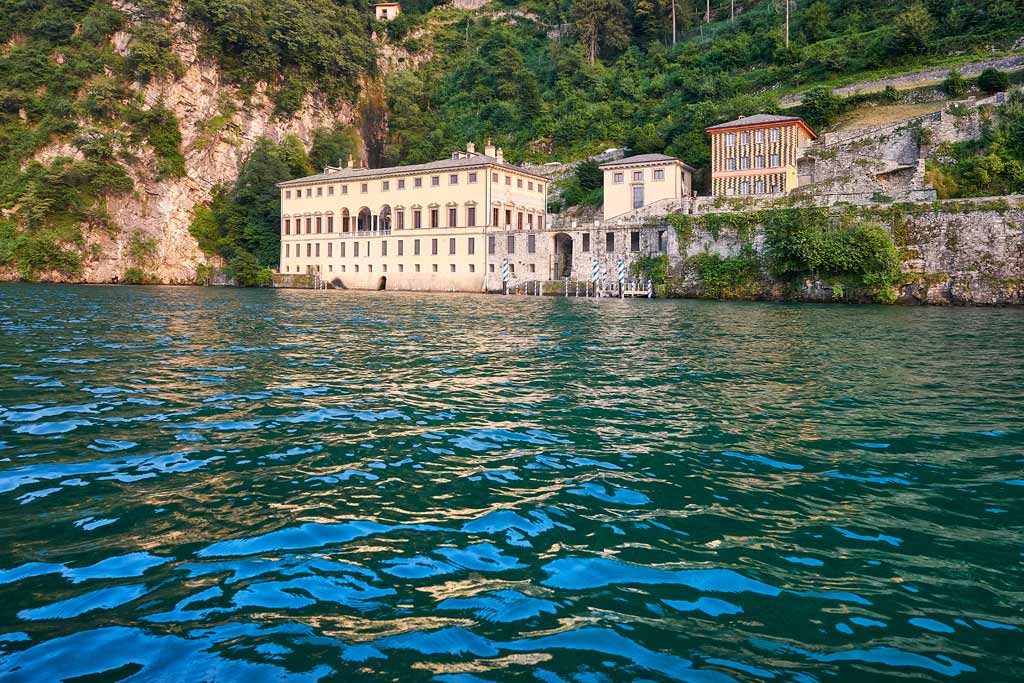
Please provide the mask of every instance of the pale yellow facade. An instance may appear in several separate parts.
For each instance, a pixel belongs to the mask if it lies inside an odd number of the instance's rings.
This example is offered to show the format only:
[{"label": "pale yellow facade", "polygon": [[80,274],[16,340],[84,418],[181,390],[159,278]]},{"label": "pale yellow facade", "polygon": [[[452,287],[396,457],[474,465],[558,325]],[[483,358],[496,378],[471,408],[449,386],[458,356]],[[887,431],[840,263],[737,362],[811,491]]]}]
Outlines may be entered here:
[{"label": "pale yellow facade", "polygon": [[658,154],[645,154],[602,164],[604,196],[603,203],[603,218],[607,220],[664,200],[679,199],[691,194],[693,169],[674,157]]},{"label": "pale yellow facade", "polygon": [[328,167],[322,174],[280,183],[282,213],[280,272],[287,274],[318,273],[323,279],[347,288],[482,291],[489,235],[544,228],[547,187],[547,179],[505,162],[501,150],[488,146],[482,155],[469,144],[466,151],[453,153],[450,159],[420,165],[377,169]]},{"label": "pale yellow facade", "polygon": [[387,2],[383,3],[378,3],[374,5],[375,15],[378,20],[389,21],[397,17],[401,12],[400,4],[396,2]]},{"label": "pale yellow facade", "polygon": [[799,184],[797,161],[815,136],[812,130],[800,118],[760,115],[705,129],[711,135],[712,171],[712,196],[777,194],[788,193],[797,188]]}]

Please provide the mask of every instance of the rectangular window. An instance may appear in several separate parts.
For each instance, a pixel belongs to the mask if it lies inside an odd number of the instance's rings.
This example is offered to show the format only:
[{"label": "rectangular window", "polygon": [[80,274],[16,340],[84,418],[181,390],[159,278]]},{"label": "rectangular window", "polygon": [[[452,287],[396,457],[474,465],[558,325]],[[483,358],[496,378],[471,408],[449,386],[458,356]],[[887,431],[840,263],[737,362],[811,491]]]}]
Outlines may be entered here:
[{"label": "rectangular window", "polygon": [[755,143],[763,143],[765,140],[765,134],[764,130],[755,130]]},{"label": "rectangular window", "polygon": [[478,175],[477,172],[470,172],[468,175],[468,183],[473,184],[477,183],[477,179]]},{"label": "rectangular window", "polygon": [[456,251],[456,238],[449,238],[449,255],[455,255]]},{"label": "rectangular window", "polygon": [[438,256],[438,240],[439,239],[435,238],[431,240],[431,255]]},{"label": "rectangular window", "polygon": [[475,238],[469,237],[467,244],[467,252],[470,256],[475,254]]},{"label": "rectangular window", "polygon": [[506,209],[505,214],[505,225],[507,226],[511,226],[512,222],[512,212],[510,209]]},{"label": "rectangular window", "polygon": [[448,211],[448,227],[457,227],[457,209],[451,206]]},{"label": "rectangular window", "polygon": [[536,254],[536,237],[533,233],[527,235],[527,250],[529,254]]},{"label": "rectangular window", "polygon": [[420,240],[415,238],[414,243],[414,255],[418,256],[421,252],[421,247]]},{"label": "rectangular window", "polygon": [[473,263],[469,264],[469,272],[474,273],[475,273],[475,264],[471,264]]},{"label": "rectangular window", "polygon": [[311,197],[312,195],[312,188],[306,188],[306,197]]},{"label": "rectangular window", "polygon": [[620,184],[624,182],[624,172],[615,172],[613,176],[613,182],[616,184]]},{"label": "rectangular window", "polygon": [[399,273],[404,272],[404,264],[399,264],[398,267]]},{"label": "rectangular window", "polygon": [[640,249],[640,231],[630,231],[630,252],[638,252]]},{"label": "rectangular window", "polygon": [[439,210],[435,208],[430,210],[430,227],[435,228],[439,227]]},{"label": "rectangular window", "polygon": [[286,190],[285,193],[285,197],[286,199],[290,199],[291,197],[291,192],[290,190]]},{"label": "rectangular window", "polygon": [[498,207],[493,209],[492,224],[496,227],[499,223],[499,211]]},{"label": "rectangular window", "polygon": [[726,169],[732,171],[736,170],[736,158],[730,158],[726,160]]},{"label": "rectangular window", "polygon": [[450,174],[449,177],[449,184],[452,185],[457,185],[458,183],[458,175],[456,174]]},{"label": "rectangular window", "polygon": [[348,193],[348,186],[346,185],[342,185],[341,188],[341,194],[343,195],[347,195]]},{"label": "rectangular window", "polygon": [[311,258],[312,254],[312,244],[310,243],[306,243],[306,248],[307,246],[306,252],[306,256]]},{"label": "rectangular window", "polygon": [[750,185],[749,181],[742,181],[739,185],[739,194],[746,195],[750,194]]},{"label": "rectangular window", "polygon": [[415,264],[414,268],[415,272],[419,273],[421,271],[421,267],[420,264]]},{"label": "rectangular window", "polygon": [[306,221],[306,233],[311,235],[312,231],[312,218],[307,216]]},{"label": "rectangular window", "polygon": [[397,182],[397,188],[400,190],[405,189],[406,185],[406,183],[405,179],[399,179]]},{"label": "rectangular window", "polygon": [[386,180],[385,180],[383,181],[382,182],[382,191],[389,191],[390,187],[390,181]]},{"label": "rectangular window", "polygon": [[423,186],[422,185],[422,177],[416,177],[414,180],[414,187],[418,188]]},{"label": "rectangular window", "polygon": [[422,228],[422,218],[420,210],[413,210],[413,227],[417,229]]},{"label": "rectangular window", "polygon": [[522,230],[523,228],[523,212],[517,212],[517,229]]},{"label": "rectangular window", "polygon": [[404,240],[399,239],[397,243],[397,255],[400,256],[404,256]]},{"label": "rectangular window", "polygon": [[290,258],[290,244],[286,244],[285,255],[286,258]]},{"label": "rectangular window", "polygon": [[756,180],[755,183],[755,194],[760,194],[764,193],[765,189],[765,185],[763,180]]},{"label": "rectangular window", "polygon": [[532,230],[533,228],[533,214],[528,214],[527,217],[528,229]]},{"label": "rectangular window", "polygon": [[740,135],[740,145],[748,145],[750,141],[750,135],[749,131],[743,131]]},{"label": "rectangular window", "polygon": [[321,186],[319,186],[315,189],[317,189],[317,196],[323,196],[323,187]]},{"label": "rectangular window", "polygon": [[388,254],[388,244],[387,240],[383,240],[382,242],[381,240],[381,256],[385,258]]},{"label": "rectangular window", "polygon": [[507,253],[511,254],[515,254],[515,236],[510,234],[507,238]]},{"label": "rectangular window", "polygon": [[755,168],[765,168],[765,156],[759,155],[754,158],[754,162]]},{"label": "rectangular window", "polygon": [[346,244],[344,241],[339,243],[339,257],[344,258],[346,255]]},{"label": "rectangular window", "polygon": [[332,197],[335,193],[335,186],[331,185],[329,186],[328,187],[328,195]]},{"label": "rectangular window", "polygon": [[736,142],[736,137],[734,133],[727,133],[726,136],[726,145],[730,147],[735,146]]},{"label": "rectangular window", "polygon": [[368,184],[363,182],[360,186],[360,192],[363,193],[367,193],[368,191]]},{"label": "rectangular window", "polygon": [[493,264],[489,264],[489,270],[492,275],[495,271],[495,265]]},{"label": "rectangular window", "polygon": [[371,256],[371,242],[368,240],[366,243],[366,256],[369,257]]},{"label": "rectangular window", "polygon": [[639,182],[643,180],[643,171],[633,171],[632,176],[632,180],[635,182]]},{"label": "rectangular window", "polygon": [[320,234],[321,232],[322,234],[322,218],[321,216],[317,216],[315,220],[316,224],[316,233]]},{"label": "rectangular window", "polygon": [[590,252],[590,234],[585,232],[582,236],[582,252]]},{"label": "rectangular window", "polygon": [[517,188],[521,189],[523,186],[523,181],[520,177],[518,180],[517,178]]},{"label": "rectangular window", "polygon": [[431,179],[431,186],[439,186],[440,184],[440,177],[438,176],[432,176]]},{"label": "rectangular window", "polygon": [[492,182],[496,183],[499,182],[499,178],[497,173],[492,173]]},{"label": "rectangular window", "polygon": [[533,191],[533,182],[531,181],[529,181],[527,185],[528,192],[529,191]]},{"label": "rectangular window", "polygon": [[655,169],[653,172],[653,179],[656,181],[664,180],[664,169]]},{"label": "rectangular window", "polygon": [[496,236],[490,235],[488,238],[488,253],[492,255],[496,253]]},{"label": "rectangular window", "polygon": [[531,273],[535,273],[536,271],[536,265],[532,263],[530,264],[529,265],[529,272]]},{"label": "rectangular window", "polygon": [[467,207],[467,225],[471,227],[476,226],[476,211],[475,207]]},{"label": "rectangular window", "polygon": [[327,257],[330,258],[333,256],[333,243],[329,242],[327,242]]},{"label": "rectangular window", "polygon": [[334,233],[334,222],[333,215],[327,216],[327,233]]},{"label": "rectangular window", "polygon": [[404,229],[405,225],[404,221],[405,211],[398,211],[396,215],[397,219],[397,229]]},{"label": "rectangular window", "polygon": [[779,128],[774,128],[770,130],[769,138],[771,142],[779,142],[781,137],[781,132]]},{"label": "rectangular window", "polygon": [[632,186],[632,204],[634,209],[642,208],[644,205],[644,188],[642,185]]},{"label": "rectangular window", "polygon": [[614,252],[615,248],[615,236],[614,232],[606,232],[606,252]]},{"label": "rectangular window", "polygon": [[505,185],[507,186],[511,186],[511,180],[512,180],[510,176],[505,176]]},{"label": "rectangular window", "polygon": [[770,157],[770,167],[776,167],[780,166],[780,154],[771,154]]},{"label": "rectangular window", "polygon": [[438,272],[438,265],[436,264],[432,264],[432,272]]},{"label": "rectangular window", "polygon": [[658,234],[658,252],[663,253],[667,251],[667,247],[666,230],[659,230],[657,234]]},{"label": "rectangular window", "polygon": [[744,157],[740,159],[740,170],[746,170],[750,169],[750,157]]},{"label": "rectangular window", "polygon": [[286,235],[290,234],[290,219],[285,219],[284,222],[284,234]]},{"label": "rectangular window", "polygon": [[455,273],[456,271],[456,265],[454,264],[450,264],[450,271],[451,273]]},{"label": "rectangular window", "polygon": [[360,244],[358,241],[354,242],[353,243],[353,257],[359,257],[360,253]]}]

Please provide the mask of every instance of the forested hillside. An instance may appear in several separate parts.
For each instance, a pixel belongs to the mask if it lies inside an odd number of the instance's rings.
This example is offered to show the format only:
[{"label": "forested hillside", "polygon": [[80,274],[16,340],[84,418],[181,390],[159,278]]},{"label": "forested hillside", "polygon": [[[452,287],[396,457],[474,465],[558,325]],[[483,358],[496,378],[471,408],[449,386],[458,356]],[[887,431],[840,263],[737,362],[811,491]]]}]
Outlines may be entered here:
[{"label": "forested hillside", "polygon": [[[141,272],[165,236],[132,233],[131,216],[113,217],[107,207],[116,197],[151,196],[159,200],[209,203],[208,208],[179,207],[195,219],[192,232],[204,252],[251,266],[275,266],[277,200],[272,183],[352,152],[379,163],[411,163],[437,158],[468,141],[492,137],[513,161],[571,160],[613,145],[676,154],[698,168],[709,160],[703,127],[743,114],[778,111],[780,95],[814,86],[847,83],[869,74],[894,73],[926,65],[953,64],[1022,49],[1024,6],[1017,0],[801,0],[791,3],[788,46],[783,0],[624,0],[496,1],[472,10],[421,0],[403,3],[404,14],[388,25],[375,21],[368,0],[117,0],[0,0],[0,268],[24,277],[79,274],[97,254],[95,234],[122,235],[123,265]],[[223,148],[261,96],[271,103],[268,115],[283,121],[327,106],[352,112],[345,125],[304,133],[300,139],[258,142],[236,131],[237,147],[252,155],[247,164],[220,164],[236,175],[204,179],[195,161],[212,139]],[[191,53],[213,66],[201,77],[231,92],[205,107],[189,125],[148,86],[184,78],[182,55]],[[812,96],[803,106],[812,119],[822,113]],[[176,177],[191,183],[187,201]],[[201,187],[209,180],[223,185],[208,192]]]}]

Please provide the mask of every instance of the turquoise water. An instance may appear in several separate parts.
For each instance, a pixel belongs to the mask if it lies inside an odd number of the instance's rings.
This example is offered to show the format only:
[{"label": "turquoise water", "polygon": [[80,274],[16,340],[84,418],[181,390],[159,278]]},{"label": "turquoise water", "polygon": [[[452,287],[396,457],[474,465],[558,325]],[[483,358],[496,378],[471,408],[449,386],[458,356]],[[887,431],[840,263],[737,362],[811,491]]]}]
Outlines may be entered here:
[{"label": "turquoise water", "polygon": [[1024,311],[548,299],[484,296],[7,285],[0,288],[0,675],[2,681],[314,681],[318,680],[557,681],[1009,681],[1024,678]]}]

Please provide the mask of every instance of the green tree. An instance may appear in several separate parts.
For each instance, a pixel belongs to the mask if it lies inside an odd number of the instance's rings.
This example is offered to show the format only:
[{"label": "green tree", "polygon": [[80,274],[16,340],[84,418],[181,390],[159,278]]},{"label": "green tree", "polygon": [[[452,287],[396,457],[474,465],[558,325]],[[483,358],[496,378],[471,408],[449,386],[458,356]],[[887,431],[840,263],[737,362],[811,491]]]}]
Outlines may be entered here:
[{"label": "green tree", "polygon": [[629,42],[629,32],[624,8],[620,0],[576,0],[573,4],[573,23],[581,41],[585,46],[590,64],[594,64],[598,55],[602,48],[613,49],[623,49]]},{"label": "green tree", "polygon": [[827,3],[822,0],[817,0],[805,8],[800,15],[800,29],[805,43],[810,44],[823,40],[829,36],[832,17]]},{"label": "green tree", "polygon": [[978,88],[983,92],[989,94],[994,94],[998,92],[1005,91],[1009,85],[1009,78],[1006,73],[993,68],[987,68],[978,76]]},{"label": "green tree", "polygon": [[811,126],[817,129],[826,127],[834,123],[840,112],[842,99],[827,87],[818,87],[805,94],[801,106],[801,112],[803,116]]},{"label": "green tree", "polygon": [[954,69],[949,74],[942,84],[943,91],[951,98],[961,98],[967,93],[967,84],[960,72]]},{"label": "green tree", "polygon": [[933,47],[933,39],[937,30],[937,23],[923,3],[918,0],[912,4],[907,10],[896,17],[893,39],[893,51],[898,54],[918,55],[931,51]]}]

